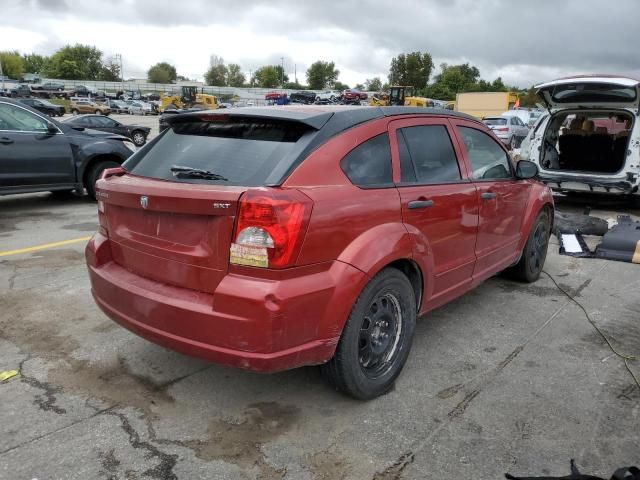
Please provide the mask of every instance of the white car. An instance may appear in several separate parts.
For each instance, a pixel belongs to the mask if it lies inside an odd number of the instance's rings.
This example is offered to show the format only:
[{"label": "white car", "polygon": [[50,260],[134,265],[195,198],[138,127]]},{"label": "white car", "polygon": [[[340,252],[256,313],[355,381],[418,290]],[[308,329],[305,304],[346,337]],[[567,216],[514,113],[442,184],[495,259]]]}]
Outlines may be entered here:
[{"label": "white car", "polygon": [[128,111],[130,115],[136,114],[147,115],[151,115],[155,113],[151,104],[141,101],[133,101],[129,104]]},{"label": "white car", "polygon": [[550,113],[541,117],[522,144],[520,159],[533,161],[539,168],[539,178],[557,192],[589,192],[622,196],[632,195],[636,202],[640,200],[640,126],[637,115],[640,105],[640,81],[626,77],[599,75],[587,75],[559,79],[536,86],[538,93]]},{"label": "white car", "polygon": [[536,121],[544,112],[537,110],[517,109],[502,112],[502,116],[515,116],[519,118],[524,124],[530,127],[534,125]]},{"label": "white car", "polygon": [[316,99],[317,101],[324,100],[335,101],[340,98],[341,94],[341,92],[336,90],[327,90],[325,91],[316,93]]}]

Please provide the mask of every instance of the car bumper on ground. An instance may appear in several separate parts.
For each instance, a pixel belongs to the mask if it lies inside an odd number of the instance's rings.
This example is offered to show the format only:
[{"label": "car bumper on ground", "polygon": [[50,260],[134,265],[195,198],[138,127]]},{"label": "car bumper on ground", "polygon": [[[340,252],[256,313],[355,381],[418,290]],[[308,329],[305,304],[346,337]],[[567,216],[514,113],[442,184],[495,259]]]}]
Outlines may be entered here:
[{"label": "car bumper on ground", "polygon": [[211,294],[172,286],[147,279],[130,272],[112,260],[109,238],[97,233],[87,246],[86,254],[93,295],[98,306],[113,320],[142,337],[158,344],[185,354],[202,358],[219,364],[265,372],[272,372],[325,362],[332,357],[345,320],[366,278],[362,272],[348,264],[338,261],[308,268],[302,277],[286,273],[275,279],[263,279],[229,272]]}]

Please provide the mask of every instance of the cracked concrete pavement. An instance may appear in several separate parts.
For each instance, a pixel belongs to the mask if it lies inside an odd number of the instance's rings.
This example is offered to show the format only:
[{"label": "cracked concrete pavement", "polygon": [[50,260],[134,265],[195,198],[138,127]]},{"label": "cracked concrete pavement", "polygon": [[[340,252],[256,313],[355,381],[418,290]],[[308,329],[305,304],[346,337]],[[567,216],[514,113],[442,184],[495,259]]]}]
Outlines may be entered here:
[{"label": "cracked concrete pavement", "polygon": [[[108,320],[92,302],[83,257],[84,242],[58,248],[0,258],[0,370],[19,369],[21,375],[0,384],[0,479],[379,479],[502,478],[507,471],[517,475],[566,475],[570,458],[575,458],[582,471],[608,477],[616,467],[640,463],[640,392],[627,371],[585,319],[583,313],[545,277],[529,286],[497,277],[419,321],[410,358],[393,391],[373,402],[357,402],[331,391],[312,367],[267,376],[216,366],[169,351],[137,337]],[[640,356],[640,266],[631,264],[559,256],[553,240],[545,269],[576,298],[622,351]],[[0,251],[85,236],[96,228],[96,205],[84,198],[55,199],[46,194],[0,197]],[[605,206],[593,213],[606,217],[621,209]],[[640,360],[629,364],[640,375]],[[565,210],[581,207],[563,203]]]}]

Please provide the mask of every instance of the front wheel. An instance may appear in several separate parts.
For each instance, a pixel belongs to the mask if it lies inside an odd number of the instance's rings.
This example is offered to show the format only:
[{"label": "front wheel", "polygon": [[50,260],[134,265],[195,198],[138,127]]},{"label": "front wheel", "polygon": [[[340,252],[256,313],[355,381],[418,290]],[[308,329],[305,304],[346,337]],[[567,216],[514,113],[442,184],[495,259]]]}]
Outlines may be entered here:
[{"label": "front wheel", "polygon": [[374,277],[365,287],[357,300],[345,325],[333,358],[327,363],[321,366],[322,373],[333,387],[358,399],[365,400],[372,399],[387,392],[400,374],[410,352],[416,321],[416,301],[413,288],[407,277],[397,269],[387,268]]},{"label": "front wheel", "polygon": [[550,220],[549,213],[544,209],[538,216],[534,222],[520,259],[518,263],[506,271],[507,275],[516,280],[528,283],[535,282],[539,277],[543,269],[546,258],[548,248],[550,233]]},{"label": "front wheel", "polygon": [[88,172],[85,178],[85,187],[89,196],[94,200],[96,199],[95,188],[95,184],[102,174],[104,170],[111,168],[119,167],[120,165],[118,162],[110,160],[104,160],[106,161],[101,161],[92,166]]}]

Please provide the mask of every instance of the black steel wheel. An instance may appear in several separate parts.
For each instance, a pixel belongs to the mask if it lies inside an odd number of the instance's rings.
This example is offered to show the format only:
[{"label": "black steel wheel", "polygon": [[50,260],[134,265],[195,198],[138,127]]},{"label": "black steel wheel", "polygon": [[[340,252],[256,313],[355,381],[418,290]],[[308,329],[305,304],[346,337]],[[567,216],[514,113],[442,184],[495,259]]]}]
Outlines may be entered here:
[{"label": "black steel wheel", "polygon": [[414,290],[408,278],[400,271],[394,268],[386,268],[375,276],[365,287],[357,300],[345,325],[333,358],[321,367],[323,375],[336,389],[356,398],[364,400],[372,399],[387,392],[400,374],[409,354],[414,333],[416,317],[416,302]]},{"label": "black steel wheel", "polygon": [[550,219],[547,211],[543,210],[538,216],[533,224],[526,244],[519,261],[516,265],[507,270],[508,275],[517,280],[529,283],[535,282],[539,278],[545,263],[548,248],[550,233]]}]

